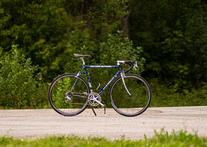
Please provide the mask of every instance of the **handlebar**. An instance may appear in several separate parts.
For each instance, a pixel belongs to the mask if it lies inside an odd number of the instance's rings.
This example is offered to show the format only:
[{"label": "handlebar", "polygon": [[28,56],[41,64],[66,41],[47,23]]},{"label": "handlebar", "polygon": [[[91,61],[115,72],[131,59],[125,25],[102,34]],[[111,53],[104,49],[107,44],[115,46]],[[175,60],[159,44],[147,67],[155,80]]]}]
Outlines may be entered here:
[{"label": "handlebar", "polygon": [[126,73],[130,71],[133,67],[137,67],[137,63],[135,58],[133,61],[117,61],[117,64],[120,65],[120,63],[127,64],[130,66],[125,72]]}]

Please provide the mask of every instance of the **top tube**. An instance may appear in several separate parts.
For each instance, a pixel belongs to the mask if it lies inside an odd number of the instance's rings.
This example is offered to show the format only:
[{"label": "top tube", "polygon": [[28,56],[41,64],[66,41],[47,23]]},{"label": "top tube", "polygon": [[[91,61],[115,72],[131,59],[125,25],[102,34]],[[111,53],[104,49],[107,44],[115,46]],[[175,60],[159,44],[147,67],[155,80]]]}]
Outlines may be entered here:
[{"label": "top tube", "polygon": [[99,93],[99,96],[108,86],[115,78],[120,72],[121,74],[121,66],[119,65],[84,65],[84,66],[80,74],[79,73],[79,77],[80,75],[85,68],[87,78],[88,80],[89,86],[92,93],[93,91],[93,89],[91,84],[90,79],[88,75],[87,68],[118,68],[119,69],[118,72],[113,76],[115,77],[111,77],[113,78],[103,87]]},{"label": "top tube", "polygon": [[89,68],[120,68],[120,65],[84,65],[84,67]]}]

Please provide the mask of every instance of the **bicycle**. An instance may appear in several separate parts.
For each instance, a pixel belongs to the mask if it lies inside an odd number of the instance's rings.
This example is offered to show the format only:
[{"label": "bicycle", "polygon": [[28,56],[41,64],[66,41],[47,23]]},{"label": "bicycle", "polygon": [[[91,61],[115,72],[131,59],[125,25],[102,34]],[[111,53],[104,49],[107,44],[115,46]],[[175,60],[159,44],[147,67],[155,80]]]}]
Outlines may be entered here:
[{"label": "bicycle", "polygon": [[[50,86],[48,94],[49,101],[53,109],[58,113],[65,116],[74,116],[79,114],[85,110],[88,105],[90,105],[95,115],[96,115],[95,111],[94,111],[93,107],[99,105],[104,108],[106,112],[106,107],[101,101],[101,95],[108,86],[112,83],[109,92],[109,97],[111,105],[117,113],[121,114],[121,115],[130,117],[139,115],[143,113],[148,107],[150,103],[151,99],[151,90],[149,85],[145,79],[140,76],[133,74],[125,74],[128,72],[134,67],[137,68],[137,64],[136,60],[130,61],[117,60],[117,65],[85,65],[84,57],[92,57],[89,55],[84,55],[74,54],[74,56],[82,60],[83,66],[82,70],[75,74],[70,73],[61,75],[54,79]],[[99,93],[94,92],[91,84],[87,68],[117,68],[118,71],[105,86],[101,89]],[[122,70],[121,64],[126,64],[130,66],[126,71]],[[85,69],[85,71],[88,83],[80,76]],[[96,88],[99,88],[100,84],[99,82],[99,86]]]}]

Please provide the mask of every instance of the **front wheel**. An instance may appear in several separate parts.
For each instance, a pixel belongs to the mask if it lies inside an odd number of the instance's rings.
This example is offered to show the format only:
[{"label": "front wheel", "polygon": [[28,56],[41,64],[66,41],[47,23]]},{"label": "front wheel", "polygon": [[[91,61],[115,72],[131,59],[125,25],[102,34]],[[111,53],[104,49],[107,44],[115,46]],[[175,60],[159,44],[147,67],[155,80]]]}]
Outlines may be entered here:
[{"label": "front wheel", "polygon": [[122,78],[120,77],[113,83],[110,89],[109,95],[110,99],[110,102],[115,111],[122,115],[130,117],[139,115],[145,111],[148,107],[150,103],[151,99],[151,92],[150,87],[146,80],[138,75],[128,74],[129,75],[125,75],[124,80],[127,88],[131,95],[130,97],[128,93],[126,90],[122,81]]}]

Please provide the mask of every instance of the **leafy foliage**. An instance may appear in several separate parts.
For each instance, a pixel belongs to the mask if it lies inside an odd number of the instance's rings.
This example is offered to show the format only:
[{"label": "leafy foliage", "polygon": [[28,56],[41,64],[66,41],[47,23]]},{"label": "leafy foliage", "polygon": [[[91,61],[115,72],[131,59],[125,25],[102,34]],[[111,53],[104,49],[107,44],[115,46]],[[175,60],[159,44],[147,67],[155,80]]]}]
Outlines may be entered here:
[{"label": "leafy foliage", "polygon": [[[205,90],[207,83],[207,77],[206,73],[207,67],[207,58],[206,54],[207,50],[207,35],[206,2],[201,0],[190,0],[182,1],[176,0],[172,1],[168,0],[149,1],[139,0],[103,0],[99,1],[87,0],[35,0],[31,1],[11,0],[0,1],[0,49],[1,53],[0,60],[11,53],[11,46],[15,44],[18,45],[18,52],[25,55],[25,60],[31,58],[31,66],[40,67],[33,72],[33,77],[37,72],[41,72],[45,82],[50,83],[54,77],[63,73],[77,73],[82,66],[81,61],[73,56],[74,53],[83,54],[89,54],[93,57],[85,60],[87,64],[116,64],[116,60],[130,60],[137,59],[139,67],[137,74],[142,74],[147,80],[151,79],[159,81],[159,85],[168,91],[176,93],[170,98],[177,99],[177,94],[196,93],[195,90],[201,91]],[[103,86],[115,72],[108,70],[89,71],[93,79],[95,88],[100,82]],[[122,29],[121,24],[122,20],[127,18],[130,16],[126,26],[130,31],[128,39],[123,37],[123,32],[116,31]]]},{"label": "leafy foliage", "polygon": [[[69,87],[73,87],[71,86],[71,82],[70,78],[64,78],[64,79],[57,81],[59,82],[55,84],[57,85],[58,83],[57,89],[53,88],[56,90],[56,93],[52,95],[53,98],[53,102],[57,108],[70,108],[67,106],[71,104],[65,103],[66,98],[65,100],[66,95],[65,95],[67,92],[69,88]],[[69,101],[72,102],[72,99]],[[72,106],[69,107],[72,108]]]},{"label": "leafy foliage", "polygon": [[183,106],[206,106],[207,104],[207,99],[206,95],[207,93],[207,89],[205,85],[204,87],[197,89],[185,90],[184,89],[182,93],[180,92],[176,92],[175,89],[165,87],[167,86],[163,84],[161,84],[156,80],[152,80],[149,82],[152,92],[152,100],[150,106],[153,107],[164,107]]},{"label": "leafy foliage", "polygon": [[35,65],[39,65],[42,72],[44,76],[57,72],[62,69],[59,65],[60,60],[59,56],[60,56],[66,52],[71,52],[72,49],[67,37],[63,37],[66,33],[70,31],[72,24],[76,24],[67,14],[65,10],[62,6],[63,0],[53,1],[26,1],[28,2],[17,0],[10,0],[2,2],[5,18],[8,14],[10,16],[3,28],[4,32],[0,36],[2,38],[6,41],[0,41],[0,45],[4,50],[4,52],[11,50],[7,48],[13,44],[19,44],[19,49],[22,53],[26,54],[26,57],[30,57]]},{"label": "leafy foliage", "polygon": [[[127,1],[118,0],[116,1],[110,0],[108,1],[94,2],[87,0],[85,2],[81,1],[54,0],[48,1],[47,0],[35,1],[7,0],[8,1],[2,1],[0,6],[1,10],[0,12],[2,25],[0,26],[2,30],[0,44],[4,52],[8,52],[12,44],[19,44],[19,50],[32,60],[34,65],[39,65],[41,71],[46,80],[50,81],[57,75],[63,73],[65,64],[67,63],[71,65],[73,62],[68,59],[75,53],[89,53],[87,54],[98,52],[94,45],[98,42],[105,39],[108,33],[114,32],[119,26],[120,18],[124,16],[127,12],[125,9]],[[97,38],[101,39],[97,40]]]},{"label": "leafy foliage", "polygon": [[[110,1],[93,2],[89,0],[84,1],[77,1],[55,0],[48,1],[44,0],[38,1],[26,1],[28,2],[17,0],[13,1],[9,0],[7,1],[2,1],[0,6],[1,10],[1,35],[0,46],[3,50],[4,55],[9,54],[10,48],[8,47],[14,44],[18,44],[18,51],[26,55],[26,58],[31,58],[33,65],[39,65],[39,71],[41,71],[46,82],[51,82],[53,78],[60,74],[67,72],[74,73],[78,72],[77,70],[81,68],[81,62],[73,56],[74,53],[85,54],[89,54],[93,56],[93,60],[88,60],[89,64],[103,64],[107,59],[104,54],[113,50],[115,59],[123,59],[132,60],[129,56],[133,55],[133,58],[139,59],[139,54],[141,48],[137,50],[132,48],[132,42],[128,39],[124,39],[120,32],[114,36],[114,32],[119,28],[120,19],[129,12],[127,12],[128,1],[116,0],[118,1],[108,0]],[[95,78],[98,81],[102,80],[98,74]],[[141,61],[139,73],[142,71],[142,61]],[[103,60],[98,56],[104,56]],[[133,53],[139,53],[134,56]],[[111,34],[108,39],[108,34]],[[37,74],[34,71],[33,74]],[[123,53],[126,55],[121,55]],[[107,74],[107,72],[102,74]]]},{"label": "leafy foliage", "polygon": [[2,59],[1,58],[0,66],[1,64],[0,71],[0,89],[1,93],[0,98],[0,106],[7,108],[22,108],[29,107],[31,108],[42,107],[45,103],[47,88],[43,83],[41,83],[42,78],[40,74],[39,73],[34,77],[38,68],[37,66],[32,66],[31,63],[31,59],[25,59],[25,56],[20,54],[17,50],[17,46],[13,45],[11,54],[7,55]]},{"label": "leafy foliage", "polygon": [[206,50],[207,52],[206,43],[206,31],[207,27],[206,16],[206,7],[204,3],[200,0],[181,1],[177,0],[173,1],[167,0],[151,1],[147,1],[139,0],[139,2],[133,1],[131,5],[132,12],[131,17],[132,29],[131,33],[131,38],[137,46],[142,46],[144,52],[143,54],[146,59],[146,67],[145,74],[150,78],[158,78],[171,88],[172,88],[176,91],[181,91],[185,89],[190,89],[193,87],[202,87],[202,82],[206,82],[206,74],[202,71],[207,69],[206,62]]}]

